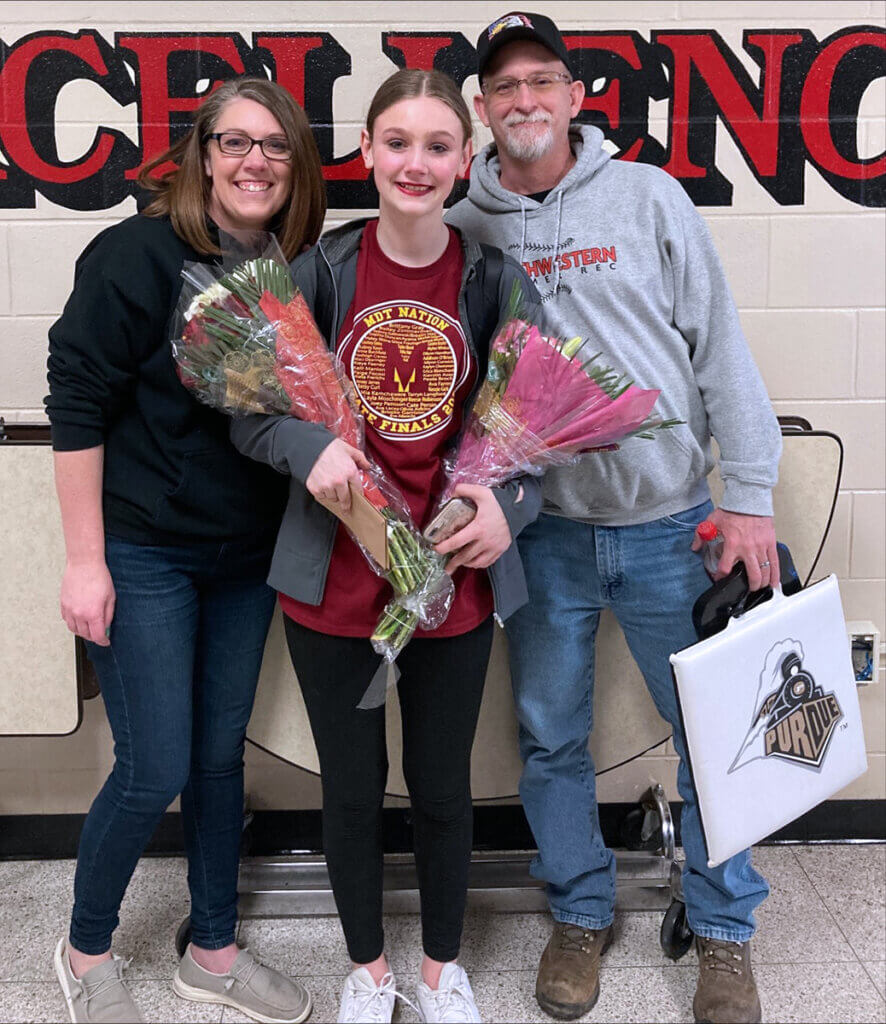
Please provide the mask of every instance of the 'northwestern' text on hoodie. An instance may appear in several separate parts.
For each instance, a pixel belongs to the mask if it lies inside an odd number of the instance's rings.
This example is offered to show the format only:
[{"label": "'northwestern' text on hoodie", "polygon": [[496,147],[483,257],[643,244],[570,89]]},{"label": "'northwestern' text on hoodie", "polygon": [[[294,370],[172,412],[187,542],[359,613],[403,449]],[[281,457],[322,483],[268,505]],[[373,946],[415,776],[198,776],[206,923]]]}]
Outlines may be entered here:
[{"label": "'northwestern' text on hoodie", "polygon": [[548,328],[563,337],[584,336],[602,361],[631,377],[640,388],[661,388],[656,413],[685,422],[655,435],[655,440],[629,439],[618,452],[587,454],[576,465],[549,470],[544,480],[545,512],[604,525],[625,525],[646,522],[696,506],[709,496],[706,478],[713,465],[711,435],[718,441],[725,491],[721,504],[726,510],[757,515],[772,515],[771,490],[776,481],[782,438],[764,386],[744,339],[732,297],[707,227],[680,184],[659,167],[611,159],[602,146],[603,134],[593,126],[573,126],[570,133],[576,163],[541,203],[501,187],[496,146],[487,146],[472,163],[469,194],[448,213],[446,220],[471,237],[497,246],[522,263],[541,294]]}]

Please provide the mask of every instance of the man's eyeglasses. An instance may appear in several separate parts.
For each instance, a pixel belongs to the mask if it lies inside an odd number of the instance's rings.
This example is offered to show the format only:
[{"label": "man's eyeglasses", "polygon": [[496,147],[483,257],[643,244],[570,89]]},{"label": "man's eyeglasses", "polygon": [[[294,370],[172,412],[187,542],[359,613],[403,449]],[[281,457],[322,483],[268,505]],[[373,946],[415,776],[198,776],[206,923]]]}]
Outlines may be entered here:
[{"label": "man's eyeglasses", "polygon": [[543,95],[550,92],[559,83],[571,84],[572,78],[569,74],[561,72],[539,72],[523,78],[516,79],[512,78],[497,79],[485,84],[481,88],[484,94],[495,100],[510,100],[515,96],[521,84],[526,83],[530,90],[537,95]]},{"label": "man's eyeglasses", "polygon": [[270,160],[290,160],[293,154],[291,145],[285,137],[274,136],[263,139],[254,139],[243,133],[234,131],[211,133],[207,138],[216,140],[221,154],[239,157],[246,157],[255,145],[259,146],[265,157]]}]

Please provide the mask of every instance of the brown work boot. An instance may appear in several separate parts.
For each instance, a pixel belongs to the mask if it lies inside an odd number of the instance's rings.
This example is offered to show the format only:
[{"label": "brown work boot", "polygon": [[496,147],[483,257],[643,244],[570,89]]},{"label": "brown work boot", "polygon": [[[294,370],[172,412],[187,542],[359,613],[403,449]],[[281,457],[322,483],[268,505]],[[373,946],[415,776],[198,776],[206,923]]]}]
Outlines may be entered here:
[{"label": "brown work boot", "polygon": [[738,943],[696,936],[696,944],[699,960],[699,977],[693,1005],[695,1021],[701,1024],[759,1024],[762,1018],[761,1006],[750,963],[750,942]]},{"label": "brown work boot", "polygon": [[541,957],[536,986],[536,996],[539,1006],[548,1014],[558,1019],[571,1020],[582,1016],[594,1006],[598,999],[600,990],[599,977],[600,959],[612,941],[612,927],[594,930],[568,923],[555,922],[551,938]]}]

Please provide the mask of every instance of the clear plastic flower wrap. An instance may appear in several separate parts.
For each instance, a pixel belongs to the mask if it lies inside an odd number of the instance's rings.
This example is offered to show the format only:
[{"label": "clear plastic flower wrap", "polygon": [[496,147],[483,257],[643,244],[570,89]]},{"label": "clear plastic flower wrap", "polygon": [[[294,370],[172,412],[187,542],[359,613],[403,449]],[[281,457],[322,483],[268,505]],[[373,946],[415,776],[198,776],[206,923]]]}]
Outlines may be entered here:
[{"label": "clear plastic flower wrap", "polygon": [[[487,375],[475,398],[453,458],[446,465],[447,483],[423,536],[429,543],[438,544],[471,522],[476,511],[471,503],[453,494],[460,483],[494,487],[522,474],[539,475],[552,466],[569,464],[585,453],[616,450],[621,442],[632,436],[653,439],[657,431],[675,426],[680,420],[663,420],[652,413],[660,391],[637,388],[629,379],[599,361],[600,354],[588,355],[588,342],[576,337],[568,341],[546,335],[520,315],[516,290],[510,314],[491,344]],[[396,599],[387,606],[372,636],[373,646],[389,660],[394,660],[420,623],[407,603]]]},{"label": "clear plastic flower wrap", "polygon": [[[341,364],[325,342],[304,299],[292,280],[288,265],[273,235],[261,233],[249,237],[249,247],[260,255],[248,258],[233,258],[229,254],[223,259],[229,269],[191,262],[182,269],[183,285],[173,322],[172,350],[180,380],[200,401],[231,416],[255,413],[285,415],[320,424],[350,445],[365,453],[363,420],[356,408],[351,384]],[[371,469],[360,471],[360,488],[351,487],[351,507],[346,513],[337,502],[320,502],[341,520],[373,569],[390,583],[396,595],[425,628],[432,629],[446,619],[455,590],[442,560],[413,525],[404,497],[367,455]]]}]

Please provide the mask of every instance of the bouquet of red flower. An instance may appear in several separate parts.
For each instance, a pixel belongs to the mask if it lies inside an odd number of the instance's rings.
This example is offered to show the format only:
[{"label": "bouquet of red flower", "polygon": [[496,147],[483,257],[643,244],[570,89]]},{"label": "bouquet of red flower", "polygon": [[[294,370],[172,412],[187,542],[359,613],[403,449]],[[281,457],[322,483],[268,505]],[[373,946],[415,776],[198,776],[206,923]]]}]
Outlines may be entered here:
[{"label": "bouquet of red flower", "polygon": [[[657,430],[669,428],[681,421],[655,418],[652,411],[660,391],[636,388],[630,380],[598,362],[599,353],[582,359],[588,341],[576,338],[566,341],[543,335],[539,329],[513,312],[492,342],[486,379],[479,390],[461,436],[457,453],[447,468],[447,483],[437,507],[437,513],[424,532],[426,539],[436,544],[468,524],[476,511],[471,504],[451,495],[460,483],[495,487],[519,474],[539,474],[552,465],[566,465],[585,452],[617,450],[621,441],[633,436],[653,439]],[[395,600],[388,605],[371,639],[376,650],[392,662],[419,624],[409,609]]]},{"label": "bouquet of red flower", "polygon": [[[273,236],[264,236],[267,241],[261,256],[242,261],[228,273],[201,263],[187,264],[181,273],[185,281],[178,304],[172,347],[179,377],[200,401],[232,416],[254,413],[286,415],[321,424],[351,446],[365,452],[363,422],[353,398],[352,386],[338,360],[327,346],[301,293],[296,289],[283,256]],[[398,598],[426,628],[435,628],[447,616],[454,591],[441,559],[413,526],[405,500],[370,459],[371,470],[361,472],[360,490],[352,490],[351,508],[346,514],[336,502],[322,503],[342,521],[376,573],[390,582]]]}]

